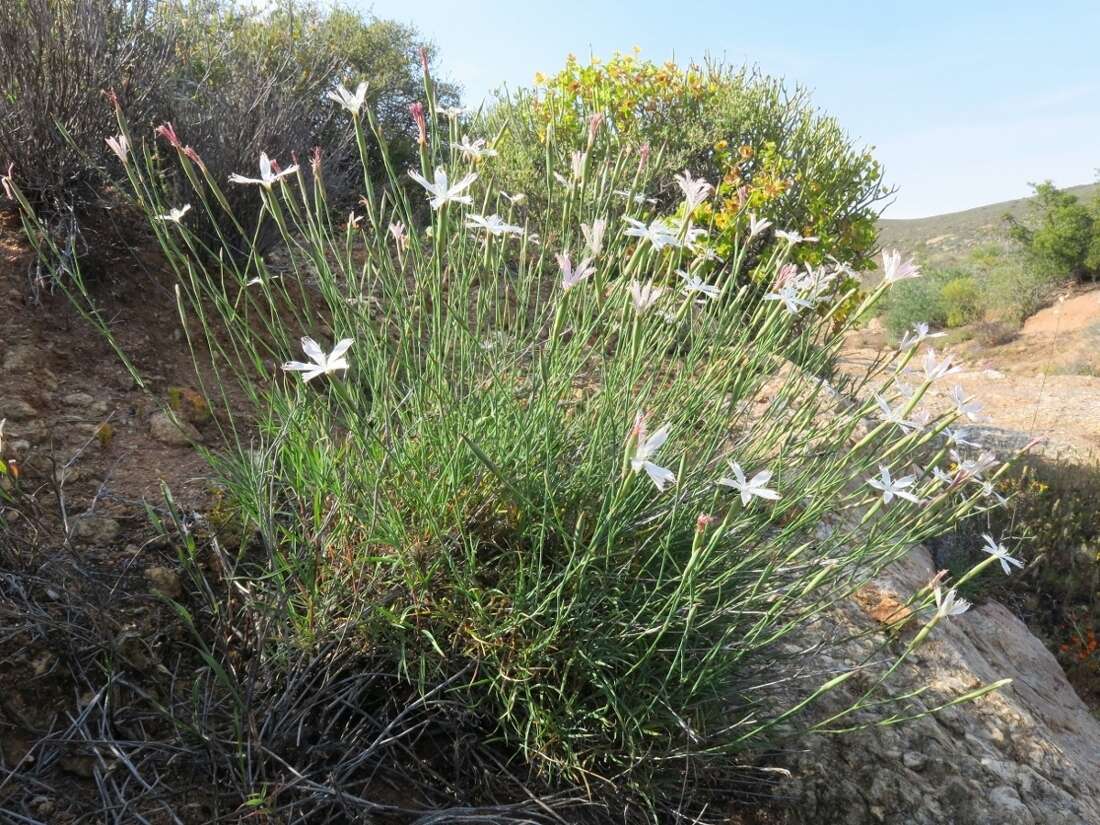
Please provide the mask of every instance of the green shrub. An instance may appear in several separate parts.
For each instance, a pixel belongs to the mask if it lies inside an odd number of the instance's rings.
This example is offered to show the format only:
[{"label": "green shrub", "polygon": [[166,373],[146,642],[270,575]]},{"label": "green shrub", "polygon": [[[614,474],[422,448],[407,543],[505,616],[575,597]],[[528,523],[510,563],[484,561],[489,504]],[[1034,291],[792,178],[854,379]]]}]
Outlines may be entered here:
[{"label": "green shrub", "polygon": [[1096,242],[1100,235],[1100,218],[1074,195],[1058,189],[1049,181],[1032,185],[1035,193],[1029,206],[1029,213],[1023,222],[1011,216],[1006,216],[1011,236],[1021,244],[1033,266],[1055,277],[1079,279],[1094,278],[1100,273],[1100,245]]},{"label": "green shrub", "polygon": [[6,0],[0,6],[0,164],[5,172],[13,165],[28,196],[38,205],[63,212],[65,205],[82,204],[95,199],[103,179],[104,137],[113,130],[115,117],[103,98],[104,91],[113,88],[126,115],[137,123],[150,122],[158,108],[162,77],[171,76],[174,69],[173,32],[159,23],[154,0]]},{"label": "green shrub", "polygon": [[951,277],[940,289],[939,300],[947,327],[959,327],[980,319],[983,312],[981,292],[975,279],[970,276]]},{"label": "green shrub", "polygon": [[1055,275],[1051,270],[1036,266],[1016,249],[1008,249],[998,246],[988,246],[972,252],[968,263],[981,287],[983,304],[986,315],[1004,324],[1018,326],[1028,317],[1046,305],[1056,288],[1065,282],[1066,278]]},{"label": "green shrub", "polygon": [[[393,161],[406,165],[416,159],[415,133],[406,108],[417,96],[422,60],[432,63],[435,53],[411,28],[312,0],[278,0],[257,11],[255,4],[238,0],[175,0],[145,3],[126,0],[17,0],[0,8],[0,137],[0,160],[13,162],[18,176],[35,203],[93,201],[107,194],[102,184],[121,167],[104,148],[103,137],[114,134],[116,115],[102,97],[106,89],[132,127],[137,144],[147,139],[154,125],[173,123],[172,135],[184,145],[203,148],[193,156],[211,176],[223,181],[234,172],[254,176],[261,151],[287,166],[319,146],[328,164],[328,196],[334,209],[346,210],[356,202],[363,175],[359,151],[349,134],[347,114],[323,104],[338,82],[352,86],[369,79],[367,101],[387,131]],[[220,226],[206,225],[198,240],[240,249],[252,242],[253,227],[223,217]],[[240,189],[225,193],[234,214],[255,213],[261,201],[255,191]],[[170,179],[179,204],[194,200],[192,180],[176,171]],[[377,146],[370,145],[365,156],[367,173],[378,179],[384,175]],[[451,85],[437,86],[440,105],[454,102],[458,94]],[[256,239],[263,246],[276,236],[264,229]]]},{"label": "green shrub", "polygon": [[[631,169],[643,160],[654,188],[642,190],[624,179],[626,189],[655,198],[659,207],[673,206],[678,196],[672,176],[686,169],[717,184],[720,196],[701,209],[696,221],[710,231],[715,252],[726,259],[735,236],[746,229],[748,211],[772,222],[775,229],[788,229],[821,239],[816,244],[801,246],[793,253],[794,260],[820,264],[830,255],[857,268],[867,267],[875,248],[876,204],[891,194],[882,184],[881,168],[868,151],[857,148],[835,120],[815,109],[805,88],[788,89],[781,81],[747,69],[736,70],[712,64],[682,68],[672,63],[661,65],[616,53],[611,59],[583,64],[571,56],[562,71],[550,77],[537,76],[536,89],[519,91],[497,103],[488,118],[488,133],[500,132],[498,174],[505,189],[537,193],[554,172],[568,172],[572,152],[588,152],[594,163],[628,154]],[[596,128],[611,133],[616,140],[592,143],[589,136],[593,118],[603,119]],[[537,208],[547,205],[536,197]]]},{"label": "green shrub", "polygon": [[[801,633],[920,540],[987,506],[973,469],[947,479],[931,470],[948,456],[941,434],[956,414],[929,415],[919,428],[905,421],[929,390],[937,370],[903,396],[898,386],[912,351],[871,364],[862,379],[880,395],[863,402],[840,397],[826,380],[851,323],[835,323],[834,266],[807,273],[788,266],[795,246],[784,244],[757,266],[778,291],[757,302],[735,277],[756,248],[745,232],[734,240],[729,268],[704,281],[711,260],[679,205],[655,225],[646,207],[609,208],[623,186],[658,191],[652,172],[606,160],[581,164],[574,182],[546,181],[526,194],[565,224],[525,211],[495,185],[499,159],[460,149],[454,121],[446,137],[428,133],[415,183],[434,194],[429,227],[417,225],[425,194],[407,197],[408,177],[388,162],[385,188],[366,183],[357,219],[332,225],[321,163],[313,176],[287,171],[255,188],[287,251],[288,264],[273,273],[261,251],[207,257],[156,163],[136,153],[126,161],[134,192],[177,278],[180,312],[195,350],[212,356],[196,379],[226,440],[207,455],[225,493],[218,517],[247,543],[220,556],[219,586],[199,585],[203,613],[233,624],[198,633],[216,695],[174,719],[208,757],[194,762],[233,782],[250,804],[279,787],[279,807],[309,820],[362,819],[389,811],[395,787],[405,792],[399,818],[441,822],[465,805],[482,821],[516,821],[585,804],[606,820],[678,821],[725,805],[745,751],[772,747],[811,730],[839,732],[865,724],[856,711],[905,717],[886,680],[952,611],[938,579],[911,595],[909,620],[923,624],[898,650],[890,642],[848,670],[805,661]],[[196,210],[230,210],[220,178],[200,175],[185,148],[174,156],[196,188]],[[813,714],[818,699],[853,678],[866,688],[849,708],[825,717]],[[388,144],[373,108],[350,105],[357,146]],[[62,283],[106,335],[77,268]],[[402,767],[436,776],[411,790],[390,780]],[[22,198],[26,231],[49,251],[50,238]],[[203,582],[192,530],[181,554]],[[995,689],[996,683],[942,697],[953,704]],[[883,282],[858,309],[871,309],[890,286]],[[370,723],[379,736],[369,744],[355,734]],[[462,127],[475,137],[488,134],[476,118]],[[960,578],[960,585],[996,560],[991,557]],[[321,688],[334,700],[314,708]],[[559,156],[551,133],[544,151]]]},{"label": "green shrub", "polygon": [[881,312],[886,328],[895,338],[899,338],[919,324],[925,323],[936,330],[948,327],[948,314],[942,298],[943,287],[952,280],[966,276],[957,269],[941,269],[925,267],[920,278],[903,280],[895,284],[883,303]]}]

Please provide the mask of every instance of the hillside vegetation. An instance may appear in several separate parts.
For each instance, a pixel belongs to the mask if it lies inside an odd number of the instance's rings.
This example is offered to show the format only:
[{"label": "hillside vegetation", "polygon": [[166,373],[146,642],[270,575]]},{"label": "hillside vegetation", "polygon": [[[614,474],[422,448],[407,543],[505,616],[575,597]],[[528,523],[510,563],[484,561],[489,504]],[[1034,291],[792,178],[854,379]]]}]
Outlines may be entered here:
[{"label": "hillside vegetation", "polygon": [[[1020,219],[1024,218],[1035,197],[1027,197],[978,207],[971,209],[916,219],[881,219],[878,223],[880,242],[883,248],[897,248],[907,250],[929,265],[950,266],[963,262],[972,251],[986,244],[1008,242],[1009,230],[1004,219],[1005,214]],[[1088,202],[1100,195],[1100,182],[1066,188],[1064,192],[1074,195],[1082,202]]]}]

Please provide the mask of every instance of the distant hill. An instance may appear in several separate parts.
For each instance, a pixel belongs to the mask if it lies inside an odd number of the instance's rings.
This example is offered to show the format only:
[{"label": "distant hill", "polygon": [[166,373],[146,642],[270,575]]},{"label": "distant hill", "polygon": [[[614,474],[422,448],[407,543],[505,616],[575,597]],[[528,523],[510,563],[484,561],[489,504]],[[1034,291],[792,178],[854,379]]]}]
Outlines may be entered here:
[{"label": "distant hill", "polygon": [[[881,246],[886,249],[897,248],[907,255],[913,255],[920,261],[931,264],[949,265],[966,257],[972,248],[1008,239],[1002,217],[1007,213],[1022,217],[1031,198],[1022,198],[957,212],[917,219],[883,219],[878,222]],[[1083,201],[1088,201],[1100,193],[1100,182],[1067,188],[1068,192],[1075,194]]]}]

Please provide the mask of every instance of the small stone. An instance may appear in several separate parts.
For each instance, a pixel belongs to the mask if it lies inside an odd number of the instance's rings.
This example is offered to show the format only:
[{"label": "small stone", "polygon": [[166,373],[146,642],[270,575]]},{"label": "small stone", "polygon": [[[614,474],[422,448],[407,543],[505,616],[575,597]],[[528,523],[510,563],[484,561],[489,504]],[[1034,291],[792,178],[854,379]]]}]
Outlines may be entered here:
[{"label": "small stone", "polygon": [[26,344],[22,344],[11,348],[5,356],[3,362],[3,370],[12,372],[33,370],[41,363],[42,355],[38,348]]},{"label": "small stone", "polygon": [[39,796],[32,799],[31,806],[36,816],[43,818],[48,818],[53,814],[56,808],[55,802],[50,798],[43,796]]},{"label": "small stone", "polygon": [[136,555],[140,553],[141,549],[138,545],[133,543],[130,543],[125,546],[124,551],[128,554],[132,555]]},{"label": "small stone", "polygon": [[901,758],[906,768],[915,771],[921,771],[925,766],[928,758],[923,754],[916,751],[906,751]]},{"label": "small stone", "polygon": [[177,599],[182,595],[182,588],[179,576],[174,570],[163,566],[155,566],[145,569],[144,574],[152,590],[168,598]]},{"label": "small stone", "polygon": [[36,409],[25,401],[18,399],[12,399],[0,402],[0,418],[6,418],[18,421],[37,417],[38,413]]},{"label": "small stone", "polygon": [[82,392],[74,392],[64,396],[62,400],[65,405],[79,407],[86,407],[93,404],[96,400],[90,394]]},{"label": "small stone", "polygon": [[106,545],[117,539],[120,532],[119,522],[112,518],[92,515],[84,517],[76,521],[73,527],[73,535],[77,538],[90,544],[99,545]]},{"label": "small stone", "polygon": [[168,413],[162,411],[153,414],[150,420],[150,433],[154,439],[171,446],[186,446],[201,439],[201,435],[194,426],[185,421],[177,421]]}]

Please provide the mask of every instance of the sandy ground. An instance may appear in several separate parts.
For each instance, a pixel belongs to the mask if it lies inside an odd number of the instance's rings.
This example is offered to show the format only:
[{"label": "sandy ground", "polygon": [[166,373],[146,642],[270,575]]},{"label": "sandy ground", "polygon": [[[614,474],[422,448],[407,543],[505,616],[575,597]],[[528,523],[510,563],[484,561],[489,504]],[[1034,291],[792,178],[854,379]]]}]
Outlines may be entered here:
[{"label": "sandy ground", "polygon": [[[963,370],[935,387],[928,397],[932,410],[950,407],[949,393],[956,383],[982,403],[982,415],[977,423],[1007,429],[1048,440],[1046,451],[1081,458],[1100,458],[1100,288],[1072,294],[1030,317],[1015,340],[996,346],[984,346],[973,340],[945,348]],[[864,363],[888,342],[882,334],[873,330],[854,334],[844,359],[852,367]]]}]

